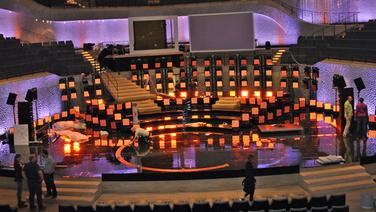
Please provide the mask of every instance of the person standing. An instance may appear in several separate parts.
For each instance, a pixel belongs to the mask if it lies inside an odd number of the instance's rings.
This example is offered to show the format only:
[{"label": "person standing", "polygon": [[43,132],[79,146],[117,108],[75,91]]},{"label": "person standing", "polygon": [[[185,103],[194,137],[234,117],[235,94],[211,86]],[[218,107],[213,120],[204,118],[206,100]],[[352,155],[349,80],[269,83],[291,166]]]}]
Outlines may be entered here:
[{"label": "person standing", "polygon": [[343,132],[343,136],[346,137],[349,133],[350,128],[351,126],[351,122],[353,114],[353,107],[351,103],[353,100],[353,99],[350,95],[349,97],[348,95],[347,100],[344,105],[344,115],[346,122],[346,124]]},{"label": "person standing", "polygon": [[249,155],[246,163],[245,170],[246,174],[245,178],[242,183],[243,187],[243,190],[245,193],[244,197],[247,198],[245,197],[249,196],[249,201],[253,201],[253,200],[255,189],[256,180],[254,176],[255,172],[254,170],[252,160],[253,162],[253,155]]},{"label": "person standing", "polygon": [[360,97],[359,102],[356,106],[355,115],[357,126],[357,136],[360,138],[367,138],[367,132],[368,114],[368,110],[367,106],[364,102],[364,99]]},{"label": "person standing", "polygon": [[41,211],[46,209],[42,202],[42,188],[43,174],[38,164],[37,163],[37,159],[36,155],[32,155],[29,157],[29,161],[24,167],[24,172],[27,179],[27,183],[29,188],[29,206],[31,210],[35,210],[34,199],[36,195],[37,198],[37,202],[39,210]]},{"label": "person standing", "polygon": [[42,154],[44,161],[44,176],[46,187],[47,193],[46,197],[50,197],[53,199],[57,197],[57,192],[54,180],[55,166],[56,166],[54,161],[51,156],[50,157],[47,150],[43,150]]},{"label": "person standing", "polygon": [[16,154],[14,160],[15,177],[15,181],[17,185],[17,196],[18,208],[23,208],[27,207],[27,206],[24,201],[22,201],[23,183],[23,177],[22,170],[24,166],[24,165],[21,159],[21,155],[20,154]]},{"label": "person standing", "polygon": [[137,103],[133,102],[132,105],[132,113],[133,121],[133,125],[137,125],[139,124],[138,113]]}]

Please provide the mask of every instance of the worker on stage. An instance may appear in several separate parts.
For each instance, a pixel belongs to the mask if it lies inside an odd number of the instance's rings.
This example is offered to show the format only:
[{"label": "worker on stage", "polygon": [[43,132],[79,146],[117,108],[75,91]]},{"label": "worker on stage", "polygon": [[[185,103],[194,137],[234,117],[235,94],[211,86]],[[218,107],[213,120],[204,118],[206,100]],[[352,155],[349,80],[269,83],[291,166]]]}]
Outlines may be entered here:
[{"label": "worker on stage", "polygon": [[343,137],[345,137],[349,135],[353,113],[353,108],[352,104],[351,104],[353,100],[352,96],[348,96],[347,99],[347,100],[344,105],[344,115],[346,122],[345,127],[343,133]]},{"label": "worker on stage", "polygon": [[146,143],[150,142],[150,133],[146,130],[142,128],[138,125],[134,125],[131,129],[131,130],[134,134],[134,138],[133,136],[132,142],[133,144],[136,140],[139,143]]}]

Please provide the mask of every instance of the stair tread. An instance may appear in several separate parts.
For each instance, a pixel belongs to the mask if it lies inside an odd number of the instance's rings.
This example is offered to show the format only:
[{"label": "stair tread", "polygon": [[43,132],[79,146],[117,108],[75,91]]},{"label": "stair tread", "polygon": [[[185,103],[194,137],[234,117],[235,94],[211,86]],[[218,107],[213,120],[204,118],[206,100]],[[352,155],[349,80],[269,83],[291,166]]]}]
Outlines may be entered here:
[{"label": "stair tread", "polygon": [[343,179],[353,179],[357,177],[369,177],[371,176],[367,173],[363,172],[364,173],[358,173],[350,175],[342,175],[329,177],[321,178],[305,179],[305,183],[309,184],[313,184],[323,182],[328,182],[335,181],[333,182]]},{"label": "stair tread", "polygon": [[365,170],[362,166],[356,165],[354,166],[342,167],[329,168],[331,169],[316,170],[302,171],[300,174],[304,177],[318,175],[327,174],[331,173],[330,174],[342,172],[353,171],[361,171]]},{"label": "stair tread", "polygon": [[57,197],[57,199],[59,202],[64,201],[70,201],[75,202],[79,201],[88,202],[92,202],[94,199],[94,197],[84,196],[80,195],[78,196],[64,195],[60,195],[60,193]]},{"label": "stair tread", "polygon": [[70,185],[74,185],[91,186],[96,186],[100,185],[101,182],[99,181],[82,181],[60,180],[55,180],[55,184],[57,185],[59,184]]},{"label": "stair tread", "polygon": [[318,186],[314,186],[309,189],[312,191],[335,190],[347,188],[362,186],[368,185],[371,186],[376,186],[376,184],[370,179],[368,180],[364,180],[352,182],[339,183],[328,185]]},{"label": "stair tread", "polygon": [[[89,188],[71,188],[61,187],[57,189],[59,193],[69,192],[70,193],[80,193],[82,195],[84,193],[93,194],[97,192],[97,191],[96,187],[95,189]],[[45,190],[45,187],[43,187],[43,190]]]}]

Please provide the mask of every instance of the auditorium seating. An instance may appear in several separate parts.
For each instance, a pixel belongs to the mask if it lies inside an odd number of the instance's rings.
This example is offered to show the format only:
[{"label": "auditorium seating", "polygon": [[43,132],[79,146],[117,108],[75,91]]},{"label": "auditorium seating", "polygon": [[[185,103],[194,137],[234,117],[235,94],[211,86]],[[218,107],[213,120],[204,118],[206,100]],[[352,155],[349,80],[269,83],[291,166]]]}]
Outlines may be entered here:
[{"label": "auditorium seating", "polygon": [[366,23],[361,27],[357,26],[340,33],[335,36],[324,36],[320,35],[304,36],[299,37],[297,45],[290,47],[290,52],[293,56],[287,54],[282,56],[282,63],[295,63],[294,57],[299,63],[314,64],[322,60],[327,58],[368,62],[376,62],[376,53],[375,49],[376,45],[376,23],[372,21]]},{"label": "auditorium seating", "polygon": [[265,211],[274,212],[324,212],[349,212],[349,208],[346,204],[346,194],[334,194],[327,196],[315,196],[308,198],[304,195],[288,197],[284,196],[278,197],[256,199],[252,202],[241,199],[235,199],[231,201],[221,200],[214,200],[212,203],[205,200],[196,201],[191,204],[185,201],[173,203],[165,202],[149,203],[136,203],[132,205],[126,205],[116,204],[113,208],[111,205],[99,204],[93,207],[89,205],[67,206],[59,206],[59,212],[90,212],[94,211],[99,212],[160,212],[166,212],[170,211],[177,212],[225,212],[223,211],[236,212],[244,211],[257,212]]},{"label": "auditorium seating", "polygon": [[72,41],[66,41],[38,43],[21,43],[20,39],[12,38],[5,38],[2,34],[0,37],[0,79],[8,78],[41,72],[50,72],[62,76],[85,73],[90,73],[92,69],[90,63],[83,59],[82,55],[76,53]]},{"label": "auditorium seating", "polygon": [[17,208],[14,208],[9,205],[4,204],[0,204],[0,211],[3,212],[17,212]]}]

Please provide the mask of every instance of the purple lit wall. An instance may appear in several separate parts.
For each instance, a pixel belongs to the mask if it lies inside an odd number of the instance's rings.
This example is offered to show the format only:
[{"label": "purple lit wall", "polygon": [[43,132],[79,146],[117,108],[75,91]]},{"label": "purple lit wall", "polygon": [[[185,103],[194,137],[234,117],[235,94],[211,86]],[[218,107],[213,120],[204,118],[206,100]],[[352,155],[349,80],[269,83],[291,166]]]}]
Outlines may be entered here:
[{"label": "purple lit wall", "polygon": [[357,91],[353,79],[360,77],[363,79],[366,89],[362,90],[360,96],[364,98],[366,103],[368,104],[368,109],[370,114],[375,114],[376,98],[376,66],[363,65],[359,63],[355,63],[343,64],[327,60],[327,61],[320,62],[315,65],[320,69],[320,77],[318,87],[318,92],[317,97],[319,101],[328,102],[333,104],[335,96],[335,91],[332,87],[332,78],[334,74],[338,74],[343,75],[345,80],[348,87],[354,87],[355,98]]},{"label": "purple lit wall", "polygon": [[18,23],[17,18],[18,15],[15,13],[7,10],[1,9],[0,10],[0,34],[2,34],[6,37],[14,37],[19,34],[18,33],[19,30],[17,28]]},{"label": "purple lit wall", "polygon": [[[10,92],[17,94],[17,101],[24,101],[28,89],[35,87],[38,89],[38,114],[39,118],[43,118],[49,115],[61,112],[61,99],[60,91],[58,87],[59,76],[50,74],[52,75],[26,80],[18,81],[0,85],[0,135],[6,132],[6,130],[14,125],[13,117],[13,113],[12,106],[6,104],[7,98]],[[17,106],[16,108],[16,115],[17,113]]]}]

